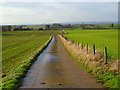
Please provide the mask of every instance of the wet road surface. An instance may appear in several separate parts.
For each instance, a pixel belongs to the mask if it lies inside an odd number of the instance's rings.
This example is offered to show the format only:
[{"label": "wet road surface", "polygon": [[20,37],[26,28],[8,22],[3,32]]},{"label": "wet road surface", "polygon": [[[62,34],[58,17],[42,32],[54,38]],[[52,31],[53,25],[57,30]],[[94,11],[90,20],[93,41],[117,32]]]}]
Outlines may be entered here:
[{"label": "wet road surface", "polygon": [[75,63],[65,50],[63,46],[58,37],[57,38],[53,38],[49,45],[48,46],[38,57],[36,61],[32,66],[28,72],[25,78],[23,78],[23,80],[22,84],[20,88],[103,88],[102,84],[96,83],[96,79],[92,77],[92,76],[81,69],[79,65]]}]

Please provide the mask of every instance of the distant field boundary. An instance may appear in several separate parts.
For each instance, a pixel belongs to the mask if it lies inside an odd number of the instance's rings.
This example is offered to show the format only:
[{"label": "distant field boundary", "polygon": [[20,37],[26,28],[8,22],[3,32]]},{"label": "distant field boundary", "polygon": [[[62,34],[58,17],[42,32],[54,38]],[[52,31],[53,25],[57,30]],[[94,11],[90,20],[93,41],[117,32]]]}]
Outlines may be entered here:
[{"label": "distant field boundary", "polygon": [[[119,74],[118,67],[118,60],[112,60],[106,63],[106,61],[104,57],[96,50],[90,51],[90,48],[89,48],[84,47],[83,44],[81,44],[77,43],[77,44],[72,41],[69,41],[60,35],[58,35],[65,48],[70,55],[74,58],[76,62],[80,64],[80,66],[84,68],[86,71],[92,73],[98,80],[96,81],[103,83],[104,83],[105,87],[114,88],[118,88],[118,78],[117,78]],[[95,48],[94,45],[93,48]],[[89,51],[88,53],[88,48],[89,50]]]},{"label": "distant field boundary", "polygon": [[17,69],[20,69],[21,72],[17,75],[13,75],[15,76],[13,80],[13,78],[12,75],[7,76],[4,78],[4,82],[2,84],[2,90],[15,90],[19,87],[21,83],[21,78],[22,80],[23,76],[24,78],[27,72],[28,69],[29,71],[29,69],[33,63],[34,63],[41,52],[48,46],[51,41],[53,37],[54,36],[50,36],[49,40],[40,48],[39,52],[35,52],[37,53],[29,60],[28,61],[28,62],[23,65],[20,66],[22,67],[18,67],[15,71],[17,71]]}]

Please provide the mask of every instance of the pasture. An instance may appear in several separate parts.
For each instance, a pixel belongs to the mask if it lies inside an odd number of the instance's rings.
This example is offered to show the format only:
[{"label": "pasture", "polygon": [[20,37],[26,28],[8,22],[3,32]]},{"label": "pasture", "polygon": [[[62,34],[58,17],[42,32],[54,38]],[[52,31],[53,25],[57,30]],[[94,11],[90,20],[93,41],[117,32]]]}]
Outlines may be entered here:
[{"label": "pasture", "polygon": [[91,49],[93,45],[94,44],[95,44],[97,49],[100,50],[101,53],[105,52],[104,51],[104,47],[107,47],[108,51],[108,57],[114,59],[118,59],[118,30],[113,30],[115,29],[111,30],[84,30],[76,29],[72,30],[64,30],[69,33],[64,36],[66,37],[70,40],[76,42],[83,43],[85,45],[88,43]]}]

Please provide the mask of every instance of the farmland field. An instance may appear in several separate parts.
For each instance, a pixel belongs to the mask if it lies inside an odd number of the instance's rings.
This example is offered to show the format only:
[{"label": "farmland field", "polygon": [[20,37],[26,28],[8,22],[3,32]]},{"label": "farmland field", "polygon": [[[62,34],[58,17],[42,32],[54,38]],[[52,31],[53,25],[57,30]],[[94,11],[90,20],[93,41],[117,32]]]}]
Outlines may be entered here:
[{"label": "farmland field", "polygon": [[72,30],[67,30],[65,31],[69,33],[65,35],[67,38],[73,41],[74,40],[76,42],[83,43],[85,45],[88,43],[91,48],[92,48],[92,45],[95,44],[97,49],[100,50],[101,53],[103,53],[104,47],[107,47],[108,49],[108,54],[109,58],[116,59],[118,59],[118,31],[116,30],[85,30],[76,29]]},{"label": "farmland field", "polygon": [[[3,73],[3,77],[5,77],[3,78],[3,82],[6,82],[6,84],[3,85],[7,85],[8,84],[8,87],[10,87],[11,86],[12,87],[12,85],[14,85],[14,83],[17,83],[13,81],[16,81],[16,80],[14,80],[15,78],[19,78],[20,75],[22,75],[23,72],[26,71],[24,70],[26,66],[27,67],[26,65],[30,65],[31,59],[33,59],[34,56],[41,50],[44,45],[45,45],[45,43],[49,40],[51,35],[52,35],[56,33],[56,31],[11,31],[11,32],[4,32],[2,33],[2,73]],[[9,83],[11,83],[11,85],[9,85]],[[14,82],[14,83],[11,83],[11,82]],[[10,80],[12,78],[12,80]],[[22,69],[22,68],[24,68]],[[24,67],[25,66],[25,67]],[[14,78],[14,79],[13,78]]]},{"label": "farmland field", "polygon": [[[28,70],[30,65],[31,65],[32,61],[36,59],[36,56],[40,50],[44,47],[50,38],[51,35],[58,33],[58,31],[54,31],[50,30],[51,31],[19,31],[3,32],[2,35],[2,70],[3,84],[3,88],[11,88],[12,90],[19,86],[20,80],[20,78],[24,77],[24,71],[25,73],[27,68]],[[95,44],[97,49],[99,49],[102,53],[105,46],[108,48],[108,57],[116,60],[118,56],[118,31],[116,30],[82,30],[78,29],[70,30],[66,29],[65,31],[69,33],[65,35],[69,40],[82,43],[85,45],[87,42],[92,49],[92,45]]]}]

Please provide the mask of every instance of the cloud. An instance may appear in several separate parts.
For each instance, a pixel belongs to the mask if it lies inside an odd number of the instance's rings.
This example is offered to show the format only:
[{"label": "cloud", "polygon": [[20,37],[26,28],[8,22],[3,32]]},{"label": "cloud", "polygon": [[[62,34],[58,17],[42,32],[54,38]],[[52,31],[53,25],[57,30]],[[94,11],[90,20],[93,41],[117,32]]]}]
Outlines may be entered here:
[{"label": "cloud", "polygon": [[117,21],[117,17],[118,13],[117,12],[118,6],[117,2],[106,2],[102,3],[94,2],[85,3],[77,2],[47,2],[49,3],[41,2],[40,3],[34,2],[28,2],[30,3],[24,2],[19,3],[17,2],[9,2],[2,4],[0,7],[2,11],[2,24],[36,24],[45,23],[62,22],[75,22],[92,21]]},{"label": "cloud", "polygon": [[119,2],[119,0],[83,0],[85,1],[81,0],[0,0],[0,2]]}]

